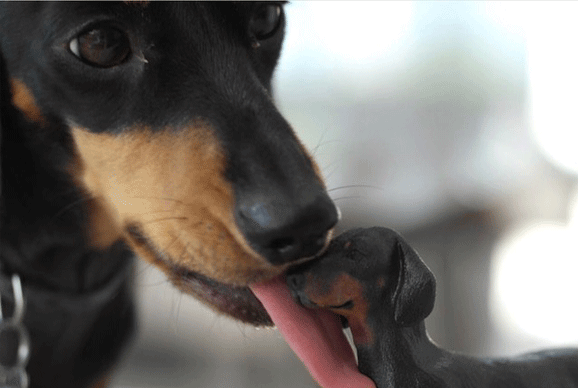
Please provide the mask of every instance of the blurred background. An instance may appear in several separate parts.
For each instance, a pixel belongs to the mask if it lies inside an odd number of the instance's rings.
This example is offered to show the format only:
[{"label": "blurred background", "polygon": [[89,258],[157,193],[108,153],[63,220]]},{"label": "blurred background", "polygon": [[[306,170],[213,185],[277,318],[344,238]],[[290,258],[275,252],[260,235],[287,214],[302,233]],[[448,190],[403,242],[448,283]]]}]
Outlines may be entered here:
[{"label": "blurred background", "polygon": [[[547,346],[578,346],[578,248],[575,243],[578,227],[578,105],[577,2],[323,2],[294,2],[286,6],[288,23],[284,49],[276,75],[275,92],[278,106],[317,159],[324,172],[332,196],[344,215],[339,228],[380,225],[398,229],[417,250],[438,278],[438,293],[435,309],[427,322],[431,337],[443,347],[476,355],[510,355]],[[112,385],[116,387],[313,387],[317,386],[275,330],[257,330],[218,316],[192,299],[173,290],[162,274],[145,265],[139,267],[137,279],[140,305],[140,331]]]}]

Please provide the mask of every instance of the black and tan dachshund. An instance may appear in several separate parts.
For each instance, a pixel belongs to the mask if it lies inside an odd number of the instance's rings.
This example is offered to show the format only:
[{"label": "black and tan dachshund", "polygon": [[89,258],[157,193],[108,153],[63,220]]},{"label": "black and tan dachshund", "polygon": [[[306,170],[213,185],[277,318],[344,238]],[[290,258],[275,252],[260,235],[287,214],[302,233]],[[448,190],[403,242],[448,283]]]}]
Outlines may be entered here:
[{"label": "black and tan dachshund", "polygon": [[578,388],[578,349],[547,350],[507,359],[490,359],[469,357],[441,349],[431,341],[426,332],[424,320],[432,311],[435,298],[435,277],[416,253],[400,235],[389,229],[376,227],[348,231],[333,240],[327,252],[318,260],[304,265],[288,275],[287,280],[294,298],[306,307],[328,309],[345,318],[351,329],[358,354],[360,371],[373,379],[378,388],[394,387],[399,388],[481,388]]},{"label": "black and tan dachshund", "polygon": [[[285,22],[282,2],[251,3],[179,3],[138,1],[134,2],[1,2],[0,7],[1,124],[0,287],[4,317],[13,307],[10,275],[19,274],[27,303],[23,326],[30,332],[31,356],[27,367],[32,387],[85,387],[100,383],[132,329],[131,260],[133,253],[163,270],[178,288],[199,298],[221,313],[255,325],[270,325],[270,317],[247,285],[276,277],[326,247],[338,218],[336,208],[327,193],[319,169],[272,102],[271,80],[282,46]],[[15,345],[0,335],[0,366],[10,362]]]}]

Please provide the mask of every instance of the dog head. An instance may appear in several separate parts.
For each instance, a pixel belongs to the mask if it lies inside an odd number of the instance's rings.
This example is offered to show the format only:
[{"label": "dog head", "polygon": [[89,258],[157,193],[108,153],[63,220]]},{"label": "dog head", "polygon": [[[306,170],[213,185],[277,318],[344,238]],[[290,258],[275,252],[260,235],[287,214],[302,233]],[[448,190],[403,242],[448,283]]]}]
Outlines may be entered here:
[{"label": "dog head", "polygon": [[[123,239],[138,255],[161,268],[178,287],[201,298],[217,309],[247,322],[266,323],[268,319],[246,285],[276,276],[295,263],[315,255],[327,245],[338,215],[326,192],[319,170],[272,102],[271,79],[282,45],[285,21],[282,3],[183,3],[157,2],[93,3],[57,2],[53,3],[3,3],[0,9],[0,44],[4,61],[3,108],[3,140],[6,149],[11,133],[18,131],[36,165],[46,166],[51,174],[61,174],[81,192],[75,203],[86,211],[86,244],[97,251]],[[3,164],[18,168],[14,154],[2,154]],[[42,203],[37,193],[29,196]]]},{"label": "dog head", "polygon": [[288,282],[295,298],[305,306],[329,309],[364,328],[365,335],[368,335],[367,321],[370,314],[384,315],[401,326],[411,326],[425,319],[432,311],[435,299],[435,277],[418,255],[399,234],[389,229],[378,227],[365,229],[357,229],[346,232],[334,239],[325,253],[318,259],[294,270],[288,277]]}]

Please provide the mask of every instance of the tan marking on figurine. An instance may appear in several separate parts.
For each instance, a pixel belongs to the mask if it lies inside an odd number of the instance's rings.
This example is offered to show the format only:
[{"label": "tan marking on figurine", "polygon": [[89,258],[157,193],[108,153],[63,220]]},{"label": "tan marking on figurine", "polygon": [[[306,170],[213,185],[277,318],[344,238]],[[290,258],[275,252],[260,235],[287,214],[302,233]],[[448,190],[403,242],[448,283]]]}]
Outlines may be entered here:
[{"label": "tan marking on figurine", "polygon": [[[371,329],[367,325],[367,321],[369,306],[367,301],[364,296],[364,288],[362,283],[358,280],[345,273],[341,273],[335,278],[331,282],[329,286],[325,285],[323,281],[308,273],[306,276],[306,286],[304,291],[309,299],[315,303],[320,307],[329,309],[338,314],[343,316],[347,319],[356,343],[359,344],[372,344],[374,340],[374,335]],[[353,308],[335,308],[331,306],[341,306],[349,301],[353,301]]]}]

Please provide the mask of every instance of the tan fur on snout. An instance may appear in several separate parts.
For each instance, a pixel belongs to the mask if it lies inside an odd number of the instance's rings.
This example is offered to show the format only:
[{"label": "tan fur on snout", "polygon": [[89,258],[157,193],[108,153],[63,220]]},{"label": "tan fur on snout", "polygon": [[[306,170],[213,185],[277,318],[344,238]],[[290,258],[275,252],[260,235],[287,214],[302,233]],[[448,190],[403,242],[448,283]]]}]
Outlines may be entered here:
[{"label": "tan fur on snout", "polygon": [[[245,240],[234,219],[234,196],[231,184],[224,179],[225,157],[210,127],[202,122],[177,130],[168,127],[157,132],[141,126],[126,129],[119,135],[104,133],[96,134],[79,127],[73,127],[72,134],[76,145],[78,157],[77,165],[71,169],[79,182],[94,199],[91,208],[98,212],[92,219],[101,221],[89,223],[93,226],[88,232],[93,245],[99,247],[108,245],[119,238],[125,238],[139,255],[168,271],[173,264],[229,284],[242,284],[265,279],[280,273],[282,269],[271,265],[254,251]],[[126,230],[132,225],[136,225],[155,248],[155,252],[138,242]],[[162,255],[162,261],[158,256],[159,251]]]}]

